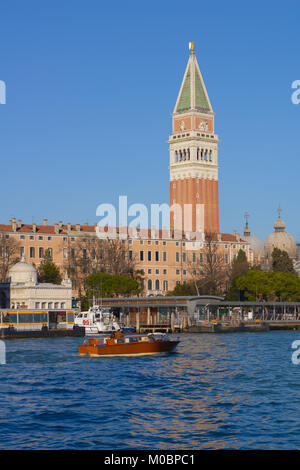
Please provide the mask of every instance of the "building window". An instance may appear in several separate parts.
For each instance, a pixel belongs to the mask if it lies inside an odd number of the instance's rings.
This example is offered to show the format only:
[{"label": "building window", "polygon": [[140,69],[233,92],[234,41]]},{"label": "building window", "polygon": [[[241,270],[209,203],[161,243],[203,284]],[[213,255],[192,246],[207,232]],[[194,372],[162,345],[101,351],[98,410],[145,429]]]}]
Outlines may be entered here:
[{"label": "building window", "polygon": [[46,253],[49,258],[52,259],[52,257],[53,253],[52,248],[47,248]]},{"label": "building window", "polygon": [[35,308],[38,309],[40,308],[40,302],[35,302]]},{"label": "building window", "polygon": [[63,242],[67,242],[67,237],[63,237]]},{"label": "building window", "polygon": [[46,302],[42,302],[41,307],[42,309],[46,309]]},{"label": "building window", "polygon": [[159,290],[160,288],[160,282],[157,278],[155,281],[155,290]]},{"label": "building window", "polygon": [[229,264],[229,256],[226,252],[225,257],[225,263],[228,264]]},{"label": "building window", "polygon": [[51,235],[50,237],[49,235],[47,238],[48,241],[51,241],[52,239]]},{"label": "building window", "polygon": [[148,261],[151,261],[152,257],[152,252],[150,251],[148,251]]},{"label": "building window", "polygon": [[59,303],[57,302],[55,302],[54,307],[56,309],[60,308],[59,307]]},{"label": "building window", "polygon": [[179,246],[179,242],[176,242],[176,246]]},{"label": "building window", "polygon": [[152,274],[152,269],[148,269],[147,273],[148,271],[148,274]]},{"label": "building window", "polygon": [[196,254],[194,251],[192,254],[192,260],[195,264],[196,260]]},{"label": "building window", "polygon": [[164,251],[163,254],[163,261],[166,262],[167,260],[167,252]]},{"label": "building window", "polygon": [[167,275],[167,269],[164,269],[163,272],[164,275]]},{"label": "building window", "polygon": [[184,251],[182,254],[182,261],[185,262],[186,262],[186,254]]},{"label": "building window", "polygon": [[42,241],[40,240],[43,240],[43,236],[39,236],[38,239],[38,240]]},{"label": "building window", "polygon": [[23,240],[25,240],[25,235],[20,235],[20,239]]},{"label": "building window", "polygon": [[44,249],[41,247],[39,247],[39,258],[43,258],[44,254]]},{"label": "building window", "polygon": [[[63,254],[63,259],[67,259],[68,255],[68,252],[66,248],[63,248],[62,252]],[[93,252],[92,255],[92,257],[94,260],[93,256]]]},{"label": "building window", "polygon": [[155,261],[159,261],[159,251],[156,251],[155,254]]},{"label": "building window", "polygon": [[176,262],[179,262],[180,260],[180,253],[178,252],[176,252]]},{"label": "building window", "polygon": [[20,257],[22,257],[24,255],[25,251],[25,247],[23,246],[21,246],[20,249]]},{"label": "building window", "polygon": [[144,251],[140,251],[140,261],[144,261]]},{"label": "building window", "polygon": [[156,269],[155,272],[155,274],[159,274],[159,269]]},{"label": "building window", "polygon": [[54,303],[50,302],[48,304],[48,309],[49,309],[53,308],[53,304]]},{"label": "building window", "polygon": [[131,250],[129,250],[129,260],[132,260],[133,258],[133,251]]},{"label": "building window", "polygon": [[61,306],[62,309],[65,308],[65,303],[63,302],[62,301]]},{"label": "building window", "polygon": [[75,240],[75,238],[73,236],[71,239],[71,242],[74,242]]},{"label": "building window", "polygon": [[30,247],[30,258],[34,258],[35,256],[35,248],[34,247]]},{"label": "building window", "polygon": [[148,283],[148,290],[152,290],[152,281],[153,280],[149,279],[147,285]]},{"label": "building window", "polygon": [[183,275],[186,275],[186,270],[183,270]]},{"label": "building window", "polygon": [[169,281],[165,280],[163,282],[163,289],[164,291],[168,291],[168,282]]},{"label": "building window", "polygon": [[180,270],[177,269],[176,271],[176,275],[180,275]]},{"label": "building window", "polygon": [[30,240],[34,240],[34,236],[30,236],[30,238],[29,236]]},{"label": "building window", "polygon": [[71,258],[74,259],[75,257],[75,249],[73,248],[72,247],[70,251],[71,255]]},{"label": "building window", "polygon": [[151,240],[148,240],[148,245],[151,245]]},{"label": "building window", "polygon": [[166,246],[166,241],[163,241],[163,245]]},{"label": "building window", "polygon": [[143,245],[143,240],[140,240],[140,245]]},{"label": "building window", "polygon": [[128,242],[128,244],[132,244],[132,239],[129,239]]},{"label": "building window", "polygon": [[203,263],[203,253],[200,253],[200,263]]}]

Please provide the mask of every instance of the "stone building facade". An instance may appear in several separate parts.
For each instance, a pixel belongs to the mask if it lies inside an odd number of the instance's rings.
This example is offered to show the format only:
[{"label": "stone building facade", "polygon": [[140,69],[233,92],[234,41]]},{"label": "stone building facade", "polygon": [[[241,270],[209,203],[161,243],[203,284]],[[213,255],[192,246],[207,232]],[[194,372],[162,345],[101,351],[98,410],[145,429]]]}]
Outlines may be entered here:
[{"label": "stone building facade", "polygon": [[62,309],[71,309],[72,303],[72,286],[71,282],[66,276],[61,285],[59,285],[48,283],[38,283],[37,278],[37,271],[31,263],[26,263],[24,258],[19,262],[12,266],[9,272],[10,296],[10,308],[31,309],[53,309],[57,310]]}]

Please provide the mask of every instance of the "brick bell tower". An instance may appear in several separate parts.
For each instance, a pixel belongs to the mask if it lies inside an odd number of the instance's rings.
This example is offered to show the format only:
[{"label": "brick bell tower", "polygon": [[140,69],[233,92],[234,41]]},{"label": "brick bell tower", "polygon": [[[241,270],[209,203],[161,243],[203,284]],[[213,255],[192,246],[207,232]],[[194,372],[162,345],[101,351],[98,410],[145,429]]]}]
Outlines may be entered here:
[{"label": "brick bell tower", "polygon": [[[181,206],[183,222],[184,218],[184,204],[191,204],[189,223],[193,232],[198,232],[204,224],[204,232],[219,233],[218,180],[218,137],[214,132],[214,114],[204,83],[194,51],[194,44],[190,42],[190,55],[172,117],[173,125],[173,132],[169,139],[170,161],[170,206],[176,203]],[[196,224],[196,213],[201,211],[204,216],[202,225]],[[171,210],[170,221],[171,228],[178,227],[175,222],[176,215]],[[200,210],[198,205],[202,205]]]}]

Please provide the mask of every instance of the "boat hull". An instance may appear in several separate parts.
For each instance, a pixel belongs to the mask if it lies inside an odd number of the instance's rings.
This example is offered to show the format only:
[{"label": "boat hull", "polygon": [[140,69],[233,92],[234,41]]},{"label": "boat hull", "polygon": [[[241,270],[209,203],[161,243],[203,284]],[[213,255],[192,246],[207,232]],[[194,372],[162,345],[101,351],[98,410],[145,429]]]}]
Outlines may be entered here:
[{"label": "boat hull", "polygon": [[79,346],[78,349],[80,355],[89,355],[93,357],[132,356],[144,355],[157,354],[165,352],[173,352],[180,341],[156,341],[158,342],[132,343],[128,343],[109,345],[99,346],[95,346],[89,345]]}]

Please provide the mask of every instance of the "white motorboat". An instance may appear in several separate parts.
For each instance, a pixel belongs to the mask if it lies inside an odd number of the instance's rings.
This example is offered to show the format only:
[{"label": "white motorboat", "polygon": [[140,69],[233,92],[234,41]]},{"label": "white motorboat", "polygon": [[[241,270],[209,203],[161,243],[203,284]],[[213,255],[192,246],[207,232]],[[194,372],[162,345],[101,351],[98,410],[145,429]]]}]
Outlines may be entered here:
[{"label": "white motorboat", "polygon": [[103,308],[97,305],[94,305],[87,311],[80,312],[74,319],[74,324],[81,327],[85,327],[85,335],[93,334],[97,334],[110,333],[117,331],[121,329],[114,315],[109,308]]}]

